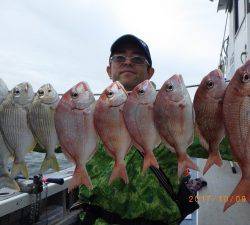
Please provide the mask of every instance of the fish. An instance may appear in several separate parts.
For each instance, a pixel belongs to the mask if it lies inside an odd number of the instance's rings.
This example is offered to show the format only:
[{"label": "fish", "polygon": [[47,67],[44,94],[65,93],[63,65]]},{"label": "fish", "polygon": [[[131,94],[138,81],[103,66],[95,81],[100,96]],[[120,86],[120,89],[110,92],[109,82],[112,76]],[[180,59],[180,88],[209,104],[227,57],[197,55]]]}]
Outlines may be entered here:
[{"label": "fish", "polygon": [[231,149],[232,154],[234,158],[238,163],[240,167],[242,172],[242,176],[239,182],[231,194],[224,206],[224,211],[237,202],[237,196],[244,197],[250,203],[250,59],[247,62],[237,69],[228,86],[226,90],[224,99],[223,104],[223,115],[225,127]]},{"label": "fish", "polygon": [[5,143],[10,150],[13,151],[14,156],[14,160],[11,172],[11,176],[14,177],[20,172],[28,179],[29,175],[27,166],[25,161],[25,157],[26,153],[31,151],[35,148],[36,143],[35,139],[28,125],[27,118],[27,113],[28,107],[33,100],[34,96],[34,92],[32,86],[28,82],[24,82],[17,85],[12,89],[10,94],[6,98],[0,107],[0,116],[1,130]]},{"label": "fish", "polygon": [[34,99],[32,103],[28,108],[28,123],[35,138],[39,145],[46,150],[46,154],[45,158],[42,163],[40,171],[42,173],[51,168],[55,170],[55,171],[59,171],[60,169],[58,162],[55,155],[55,149],[59,146],[59,142],[55,128],[54,117],[56,107],[60,99],[58,94],[51,84],[45,84],[39,88]]},{"label": "fish", "polygon": [[81,184],[85,185],[88,189],[93,189],[92,183],[87,171],[86,166],[87,162],[90,160],[95,153],[97,149],[98,140],[98,136],[96,132],[94,127],[93,116],[96,102],[93,94],[88,84],[82,81],[74,86],[63,95],[58,104],[55,111],[55,126],[60,144],[63,152],[67,158],[71,161],[76,165],[72,179],[70,182],[68,189],[69,192]]},{"label": "fish", "polygon": [[10,177],[9,170],[8,172],[7,165],[10,157],[11,159],[12,155],[7,146],[6,146],[4,141],[2,135],[0,135],[0,147],[1,145],[0,154],[0,189],[6,187],[20,191],[20,188],[16,181]]},{"label": "fish", "polygon": [[[2,188],[6,187],[20,191],[20,187],[19,186],[15,180],[11,178],[7,168],[7,165],[9,161],[9,158],[12,157],[13,153],[11,150],[9,150],[5,143],[1,131],[0,134],[0,188]],[[8,90],[7,86],[4,81],[0,78],[0,105],[1,105],[8,95]]]},{"label": "fish", "polygon": [[122,85],[119,81],[115,81],[109,86],[105,89],[97,101],[95,110],[94,115],[94,122],[96,130],[98,134],[104,145],[106,151],[115,161],[112,173],[109,180],[110,185],[115,179],[120,177],[127,184],[129,181],[126,169],[126,164],[124,160],[125,156],[129,151],[132,145],[132,141],[124,121],[123,112],[123,107],[127,99],[127,95],[126,91]]},{"label": "fish", "polygon": [[222,166],[222,161],[219,150],[219,145],[222,140],[225,136],[225,129],[223,119],[223,115],[222,111],[224,94],[227,86],[225,79],[221,71],[216,68],[203,78],[196,92],[194,97],[193,106],[195,111],[196,129],[198,135],[200,140],[201,145],[208,151],[209,155],[208,159],[203,170],[203,175],[207,172],[212,165],[215,164],[220,167]]},{"label": "fish", "polygon": [[137,149],[143,153],[144,157],[143,167],[142,171],[144,172],[151,166],[158,168],[160,167],[153,153],[154,148],[156,148],[161,143],[161,139],[159,134],[155,127],[153,113],[153,106],[157,93],[155,89],[149,80],[146,80],[136,86],[128,96],[123,108],[123,112],[125,123],[133,142],[133,144]]},{"label": "fish", "polygon": [[174,75],[166,81],[161,88],[158,93],[155,100],[153,108],[155,125],[158,131],[163,142],[170,151],[176,153],[178,162],[178,176],[180,177],[183,173],[185,169],[190,168],[195,170],[199,170],[198,166],[192,161],[186,152],[186,149],[193,143],[194,133],[195,114],[193,109],[192,102],[181,75]]},{"label": "fish", "polygon": [[5,100],[8,95],[9,91],[7,86],[4,81],[0,78],[0,104],[2,104],[4,100]]}]

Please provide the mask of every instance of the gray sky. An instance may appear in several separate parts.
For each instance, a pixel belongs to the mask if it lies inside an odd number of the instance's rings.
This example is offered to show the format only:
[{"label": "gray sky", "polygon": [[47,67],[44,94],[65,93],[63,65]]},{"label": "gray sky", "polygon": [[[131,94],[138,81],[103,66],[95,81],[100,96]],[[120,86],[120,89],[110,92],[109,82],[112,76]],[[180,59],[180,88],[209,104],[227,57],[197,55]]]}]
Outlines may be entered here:
[{"label": "gray sky", "polygon": [[54,0],[0,0],[0,76],[11,90],[17,83],[28,81],[32,84],[35,91],[42,85],[50,82],[58,92],[63,93],[81,80],[88,82],[93,92],[101,92],[111,82],[106,73],[106,68],[111,44],[121,35],[131,33],[137,36],[146,42],[150,48],[155,74],[152,79],[156,84],[158,88],[171,76],[175,73],[181,73],[186,84],[199,83],[207,73],[217,67],[226,17],[224,12],[217,13],[217,1],[213,2],[206,0],[136,0]]}]

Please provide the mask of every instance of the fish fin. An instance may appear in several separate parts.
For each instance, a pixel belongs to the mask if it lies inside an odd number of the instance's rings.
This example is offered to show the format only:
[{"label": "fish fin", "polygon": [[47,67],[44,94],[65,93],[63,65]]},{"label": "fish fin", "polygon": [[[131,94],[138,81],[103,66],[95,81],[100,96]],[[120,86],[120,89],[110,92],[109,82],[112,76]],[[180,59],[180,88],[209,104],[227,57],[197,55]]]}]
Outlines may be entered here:
[{"label": "fish fin", "polygon": [[192,109],[192,117],[194,126],[195,126],[196,116],[195,111],[193,106]]},{"label": "fish fin", "polygon": [[209,155],[209,156],[206,162],[205,166],[203,170],[203,175],[208,171],[213,164],[215,164],[220,167],[221,167],[223,163],[221,157],[220,152],[214,152],[210,154]]},{"label": "fish fin", "polygon": [[195,124],[195,128],[197,135],[199,139],[199,141],[202,147],[206,149],[207,151],[209,149],[209,145],[201,133],[201,132],[197,124]]},{"label": "fish fin", "polygon": [[1,183],[0,184],[0,188],[7,187],[15,190],[20,191],[20,187],[19,186],[15,180],[8,176],[4,176],[0,178]]},{"label": "fish fin", "polygon": [[6,138],[5,137],[1,124],[0,127],[0,133],[2,136],[4,143],[11,154],[13,157],[14,155],[14,151],[9,144]]},{"label": "fish fin", "polygon": [[11,172],[11,176],[14,177],[16,177],[17,176],[20,171],[27,180],[29,178],[29,174],[27,166],[25,162],[19,163],[15,163],[14,161],[13,166]]},{"label": "fish fin", "polygon": [[30,110],[28,110],[27,115],[27,125],[29,129],[30,129],[32,134],[34,138],[34,142],[32,144],[31,148],[27,150],[29,151],[27,152],[32,152],[32,151],[35,147],[37,143],[44,149],[45,149],[43,145],[40,143],[39,139],[36,135],[36,133],[33,128],[30,121],[31,121],[30,112]]},{"label": "fish fin", "polygon": [[159,164],[158,164],[157,160],[152,152],[151,152],[147,154],[146,153],[144,157],[143,168],[142,172],[145,173],[145,171],[151,166],[155,166],[153,167],[159,168]]},{"label": "fish fin", "polygon": [[37,143],[35,139],[34,140],[27,152],[29,152],[29,153],[33,151]]},{"label": "fish fin", "polygon": [[60,100],[59,96],[58,99],[55,103],[54,102],[51,106],[50,104],[50,108],[53,112],[54,114],[55,112],[55,110]]},{"label": "fish fin", "polygon": [[168,142],[167,143],[163,137],[162,140],[166,148],[173,153],[176,153],[175,148],[174,150],[174,146],[173,148]]},{"label": "fish fin", "polygon": [[77,165],[74,172],[73,176],[68,188],[68,192],[72,191],[75,188],[82,184],[84,185],[91,190],[93,189],[93,186],[87,171],[85,166]]},{"label": "fish fin", "polygon": [[54,169],[55,171],[59,171],[60,169],[60,167],[58,163],[57,159],[55,155],[52,155],[48,157],[47,154],[46,155],[42,163],[40,170],[42,173],[46,171],[50,168]]},{"label": "fish fin", "polygon": [[162,141],[160,135],[157,135],[157,141],[155,143],[154,149],[158,147],[161,143]]},{"label": "fish fin", "polygon": [[127,174],[125,162],[124,161],[121,163],[115,162],[115,164],[111,175],[109,181],[109,186],[116,178],[121,177],[127,185],[128,181],[129,182]]},{"label": "fish fin", "polygon": [[242,202],[243,199],[250,203],[250,181],[244,178],[241,178],[240,182],[238,184],[228,199],[229,200],[225,203],[223,211],[224,212],[230,207],[237,202]]},{"label": "fish fin", "polygon": [[75,161],[74,157],[70,154],[70,152],[68,148],[62,144],[61,145],[61,149],[63,153],[65,156],[69,161],[74,163]]},{"label": "fish fin", "polygon": [[199,169],[197,165],[193,162],[187,154],[184,155],[180,157],[178,157],[178,177],[182,177],[181,176],[185,170],[186,169],[188,168],[199,171]]},{"label": "fish fin", "polygon": [[144,155],[145,155],[145,151],[144,150],[137,142],[133,141],[132,144],[133,146],[134,144],[134,147],[138,150]]}]

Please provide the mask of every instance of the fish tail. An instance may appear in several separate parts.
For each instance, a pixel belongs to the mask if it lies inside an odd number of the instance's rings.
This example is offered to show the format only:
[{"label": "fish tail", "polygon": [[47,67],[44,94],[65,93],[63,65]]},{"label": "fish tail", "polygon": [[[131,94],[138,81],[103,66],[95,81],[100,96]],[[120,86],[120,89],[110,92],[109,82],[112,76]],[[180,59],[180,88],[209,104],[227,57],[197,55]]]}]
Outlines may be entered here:
[{"label": "fish tail", "polygon": [[109,184],[111,184],[116,178],[121,177],[127,185],[128,181],[129,182],[127,174],[125,162],[120,163],[116,162],[115,163],[112,173],[110,177]]},{"label": "fish tail", "polygon": [[206,164],[203,170],[203,175],[208,171],[213,164],[215,164],[220,167],[221,167],[223,163],[221,157],[220,153],[221,152],[218,151],[210,153],[208,159],[207,158]]},{"label": "fish tail", "polygon": [[155,166],[153,167],[159,168],[159,164],[158,164],[157,160],[152,152],[148,152],[150,153],[145,154],[144,159],[143,168],[142,172],[145,173],[145,171],[151,166]]},{"label": "fish tail", "polygon": [[250,202],[250,181],[244,178],[241,178],[240,182],[238,184],[228,199],[224,206],[223,212],[225,212],[229,207],[238,202],[243,202],[245,201]]},{"label": "fish tail", "polygon": [[29,174],[27,166],[25,162],[17,163],[14,162],[13,165],[11,172],[11,176],[14,177],[15,177],[19,174],[17,173],[20,173],[20,171],[27,180],[29,178]]},{"label": "fish tail", "polygon": [[50,156],[49,157],[47,153],[46,155],[43,162],[42,163],[40,170],[42,173],[46,171],[50,168],[54,169],[55,171],[59,171],[60,169],[60,167],[56,157],[54,154]]},{"label": "fish tail", "polygon": [[0,178],[0,188],[7,187],[15,190],[20,191],[20,187],[19,186],[15,180],[8,176],[4,176]]},{"label": "fish tail", "polygon": [[91,190],[93,189],[93,186],[87,171],[85,166],[79,165],[77,165],[74,172],[73,176],[68,188],[68,192],[72,191],[75,188],[82,184],[84,185]]},{"label": "fish tail", "polygon": [[188,168],[199,171],[199,169],[197,165],[193,162],[187,154],[184,155],[180,157],[178,157],[178,177],[182,177],[181,176],[186,169]]}]

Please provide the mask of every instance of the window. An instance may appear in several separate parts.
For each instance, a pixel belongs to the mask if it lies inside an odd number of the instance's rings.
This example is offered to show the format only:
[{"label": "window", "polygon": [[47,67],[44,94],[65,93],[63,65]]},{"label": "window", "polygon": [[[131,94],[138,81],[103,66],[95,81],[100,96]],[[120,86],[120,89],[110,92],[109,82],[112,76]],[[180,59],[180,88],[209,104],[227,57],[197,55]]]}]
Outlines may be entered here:
[{"label": "window", "polygon": [[[245,1],[246,0],[234,0],[233,5],[234,3],[234,26],[235,30],[234,28],[235,34],[236,34],[240,26],[244,19],[246,14]],[[249,3],[250,0],[248,0],[248,5]]]},{"label": "window", "polygon": [[239,3],[238,5],[239,1],[238,3],[239,0],[234,0],[234,26],[235,30],[234,28],[235,32],[235,35],[237,33],[239,26],[239,13],[238,9]]}]

